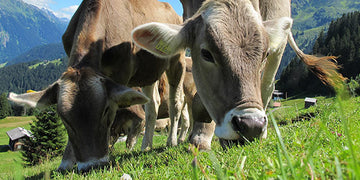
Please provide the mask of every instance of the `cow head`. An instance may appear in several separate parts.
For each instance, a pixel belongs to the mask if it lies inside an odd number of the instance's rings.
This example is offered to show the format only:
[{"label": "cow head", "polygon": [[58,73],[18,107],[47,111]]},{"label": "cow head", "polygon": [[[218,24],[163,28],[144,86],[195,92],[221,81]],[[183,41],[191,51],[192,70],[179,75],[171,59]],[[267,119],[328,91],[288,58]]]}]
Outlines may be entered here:
[{"label": "cow head", "polygon": [[190,48],[193,62],[193,74],[198,93],[205,107],[216,124],[215,134],[222,139],[239,141],[243,143],[257,138],[266,136],[267,118],[263,106],[261,95],[261,80],[262,70],[268,55],[277,50],[281,42],[285,41],[293,21],[289,18],[282,18],[263,22],[260,15],[253,7],[249,0],[224,0],[205,2],[196,14],[181,27],[172,25],[157,23],[151,23],[139,26],[132,31],[132,38],[136,44],[154,54],[161,57],[168,57],[185,48]]},{"label": "cow head", "polygon": [[10,92],[9,99],[16,103],[33,107],[43,107],[57,103],[58,112],[67,130],[69,138],[68,151],[72,152],[74,157],[65,158],[58,169],[65,170],[72,168],[76,162],[79,170],[86,170],[92,167],[102,165],[108,162],[108,152],[110,128],[114,120],[115,114],[119,107],[127,107],[134,104],[142,104],[147,102],[148,98],[141,93],[125,86],[119,85],[99,74],[90,68],[85,68],[77,69],[69,68],[61,77],[61,78],[46,89],[39,92],[22,94],[18,95]]}]

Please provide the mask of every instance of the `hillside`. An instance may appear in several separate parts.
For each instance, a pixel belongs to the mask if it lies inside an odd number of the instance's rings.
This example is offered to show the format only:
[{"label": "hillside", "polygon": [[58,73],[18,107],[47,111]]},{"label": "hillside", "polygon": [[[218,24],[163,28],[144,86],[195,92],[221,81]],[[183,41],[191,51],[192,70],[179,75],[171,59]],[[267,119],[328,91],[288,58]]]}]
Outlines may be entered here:
[{"label": "hillside", "polygon": [[[337,62],[340,66],[339,72],[345,77],[349,79],[356,79],[360,82],[360,31],[360,11],[356,11],[342,16],[342,17],[331,23],[326,34],[322,32],[317,39],[313,49],[315,54],[324,54],[337,56]],[[320,94],[327,94],[332,91],[323,85],[318,78],[317,78],[304,67],[303,63],[296,59],[295,58],[283,72],[280,79],[276,85],[280,90],[291,92],[292,94],[302,92],[310,92]]]},{"label": "hillside", "polygon": [[46,87],[58,79],[62,73],[66,70],[68,62],[69,61],[65,58],[61,59],[58,59],[50,61],[36,61],[24,63],[16,64],[17,65],[6,66],[0,69],[0,93],[6,92],[10,92],[23,93],[27,90],[40,90]]},{"label": "hillside", "polygon": [[[317,37],[321,30],[326,30],[331,21],[341,17],[344,14],[358,10],[360,10],[360,0],[292,0],[292,17],[294,21],[292,31],[295,39],[299,47],[306,53],[310,53]],[[285,51],[280,67],[277,74],[277,78],[279,78],[282,71],[290,62],[295,56],[295,54],[292,49],[288,46]]]},{"label": "hillside", "polygon": [[27,51],[36,46],[52,43],[57,43],[61,42],[61,37],[68,23],[57,18],[49,12],[41,10],[34,6],[27,4],[20,0],[0,0],[0,63],[3,63]]},{"label": "hillside", "polygon": [[18,56],[10,60],[6,63],[6,66],[26,62],[30,62],[36,60],[49,60],[61,58],[66,56],[62,43],[56,43],[52,44],[49,44],[37,46]]}]

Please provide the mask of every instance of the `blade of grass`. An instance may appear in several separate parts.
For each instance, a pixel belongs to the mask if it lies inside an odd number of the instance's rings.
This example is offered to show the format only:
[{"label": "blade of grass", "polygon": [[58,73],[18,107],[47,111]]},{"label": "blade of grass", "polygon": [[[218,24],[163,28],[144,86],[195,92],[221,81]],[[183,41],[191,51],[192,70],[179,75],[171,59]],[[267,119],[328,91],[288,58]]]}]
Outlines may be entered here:
[{"label": "blade of grass", "polygon": [[241,162],[240,167],[240,169],[242,172],[245,164],[245,162],[247,158],[247,156],[244,156],[240,159],[242,159]]},{"label": "blade of grass", "polygon": [[284,168],[283,165],[281,157],[281,153],[280,146],[281,145],[277,144],[277,155],[279,162],[280,167],[282,176],[282,179],[286,180],[287,179],[286,177],[286,173]]},{"label": "blade of grass", "polygon": [[193,172],[192,177],[194,180],[198,180],[199,179],[198,176],[197,167],[196,163],[197,163],[196,157],[195,156],[192,162],[192,166]]},{"label": "blade of grass", "polygon": [[[315,140],[311,141],[311,145],[304,160],[304,164],[306,164],[310,163],[311,166],[312,162],[311,164],[312,161],[312,157],[314,153],[318,148],[319,150],[319,143],[320,145],[319,140],[321,139],[317,138],[312,138]],[[314,137],[319,137],[320,135],[323,131],[325,127],[322,121],[320,121],[320,127],[318,131],[316,133]],[[305,168],[302,168],[301,173],[300,171],[300,175],[304,174]]]},{"label": "blade of grass", "polygon": [[270,118],[273,124],[278,140],[280,144],[280,146],[285,157],[288,163],[289,168],[290,166],[291,173],[294,179],[295,179],[295,172],[289,157],[281,135],[280,131],[274,118],[272,113],[270,111]]},{"label": "blade of grass", "polygon": [[353,162],[353,169],[355,173],[354,177],[358,177],[360,176],[360,172],[358,166],[357,159],[355,154],[353,145],[352,140],[351,134],[349,128],[349,122],[348,124],[349,119],[344,116],[345,113],[342,99],[347,97],[346,95],[346,91],[344,90],[342,91],[338,91],[337,93],[336,102],[339,108],[338,109],[338,113],[340,118],[343,125],[344,131],[345,137],[346,135],[347,144],[351,154]]},{"label": "blade of grass", "polygon": [[211,161],[214,167],[217,178],[218,179],[220,180],[227,179],[224,175],[223,171],[222,173],[222,167],[221,169],[220,163],[213,152],[214,151],[211,151],[207,154],[209,154],[209,158]]},{"label": "blade of grass", "polygon": [[337,178],[338,180],[342,180],[343,178],[342,171],[341,170],[341,166],[337,157],[335,155],[335,162],[336,170]]}]

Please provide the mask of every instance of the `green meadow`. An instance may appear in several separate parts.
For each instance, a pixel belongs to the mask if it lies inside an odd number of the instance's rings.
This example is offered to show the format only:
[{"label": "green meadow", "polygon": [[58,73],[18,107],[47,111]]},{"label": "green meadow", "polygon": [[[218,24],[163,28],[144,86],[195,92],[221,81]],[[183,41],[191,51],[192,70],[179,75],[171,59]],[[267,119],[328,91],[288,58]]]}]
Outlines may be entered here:
[{"label": "green meadow", "polygon": [[[117,143],[110,154],[111,160],[110,165],[102,169],[93,170],[85,174],[79,173],[75,170],[64,173],[57,172],[56,168],[60,163],[61,157],[46,162],[38,166],[24,168],[21,164],[20,153],[7,151],[0,153],[0,179],[115,179],[119,179],[124,173],[128,174],[134,179],[360,179],[360,97],[344,99],[336,98],[318,97],[317,105],[305,110],[303,98],[282,101],[282,106],[276,109],[268,108],[269,124],[267,138],[242,146],[236,146],[226,150],[222,149],[215,136],[212,143],[212,150],[207,152],[201,152],[187,143],[174,147],[166,147],[166,135],[158,133],[154,138],[154,149],[148,152],[142,152],[140,149],[142,137],[140,137],[136,146],[133,151],[126,150],[125,143]],[[17,126],[9,127],[2,127],[2,125],[10,122],[26,122],[30,117],[0,120],[0,136],[1,144],[7,144],[8,140],[5,132]]]}]

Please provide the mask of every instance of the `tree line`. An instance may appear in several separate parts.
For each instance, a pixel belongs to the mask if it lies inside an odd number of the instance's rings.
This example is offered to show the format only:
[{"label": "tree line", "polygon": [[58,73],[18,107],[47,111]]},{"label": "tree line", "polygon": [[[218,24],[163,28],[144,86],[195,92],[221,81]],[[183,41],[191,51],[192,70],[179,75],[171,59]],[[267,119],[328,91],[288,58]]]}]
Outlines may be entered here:
[{"label": "tree line", "polygon": [[10,103],[7,98],[9,92],[24,93],[28,90],[33,90],[38,91],[43,89],[58,79],[61,75],[67,68],[68,60],[67,58],[63,58],[57,63],[40,63],[40,61],[36,61],[18,64],[4,67],[0,69],[0,119],[4,118],[11,115],[15,116],[26,115],[33,115],[33,109],[25,109],[22,107]]}]

